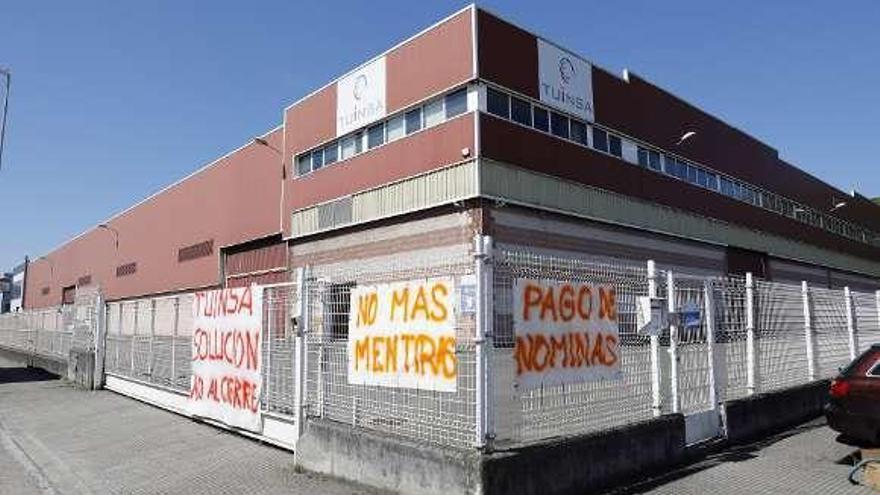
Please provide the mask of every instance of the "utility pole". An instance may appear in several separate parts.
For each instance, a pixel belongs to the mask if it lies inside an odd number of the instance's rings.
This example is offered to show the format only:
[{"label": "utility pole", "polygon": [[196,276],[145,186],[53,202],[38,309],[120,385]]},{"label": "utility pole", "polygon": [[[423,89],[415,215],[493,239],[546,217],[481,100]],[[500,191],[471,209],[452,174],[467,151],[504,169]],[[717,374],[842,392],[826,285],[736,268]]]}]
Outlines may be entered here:
[{"label": "utility pole", "polygon": [[5,139],[6,126],[8,109],[9,94],[11,85],[11,74],[9,70],[2,67],[0,67],[0,75],[4,80],[4,85],[2,109],[2,119],[0,119],[0,170],[2,170],[2,163]]}]

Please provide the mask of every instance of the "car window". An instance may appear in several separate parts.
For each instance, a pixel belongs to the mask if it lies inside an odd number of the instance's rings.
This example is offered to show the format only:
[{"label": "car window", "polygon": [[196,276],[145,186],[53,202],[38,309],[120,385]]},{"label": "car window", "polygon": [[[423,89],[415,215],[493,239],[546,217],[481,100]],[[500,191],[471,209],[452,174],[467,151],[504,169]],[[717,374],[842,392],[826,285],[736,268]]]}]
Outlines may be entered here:
[{"label": "car window", "polygon": [[880,361],[876,361],[871,367],[866,374],[867,376],[872,377],[876,377],[880,378]]},{"label": "car window", "polygon": [[[842,376],[852,376],[856,374],[860,375],[864,372],[867,376],[870,371],[874,371],[876,364],[880,364],[880,352],[872,347],[864,352],[841,371]],[[880,376],[880,370],[877,370],[878,376]]]}]

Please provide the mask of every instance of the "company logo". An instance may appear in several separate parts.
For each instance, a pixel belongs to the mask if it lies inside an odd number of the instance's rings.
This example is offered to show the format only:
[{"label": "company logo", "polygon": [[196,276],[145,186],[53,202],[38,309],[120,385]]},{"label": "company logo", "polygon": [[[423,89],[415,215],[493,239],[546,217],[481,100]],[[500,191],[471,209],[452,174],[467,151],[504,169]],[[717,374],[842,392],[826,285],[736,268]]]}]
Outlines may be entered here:
[{"label": "company logo", "polygon": [[353,90],[353,95],[356,100],[360,100],[364,94],[368,87],[368,80],[365,74],[359,74],[356,79]]},{"label": "company logo", "polygon": [[562,80],[565,84],[569,84],[575,76],[575,69],[573,64],[571,60],[567,57],[562,57],[559,62],[559,70],[560,76]]}]

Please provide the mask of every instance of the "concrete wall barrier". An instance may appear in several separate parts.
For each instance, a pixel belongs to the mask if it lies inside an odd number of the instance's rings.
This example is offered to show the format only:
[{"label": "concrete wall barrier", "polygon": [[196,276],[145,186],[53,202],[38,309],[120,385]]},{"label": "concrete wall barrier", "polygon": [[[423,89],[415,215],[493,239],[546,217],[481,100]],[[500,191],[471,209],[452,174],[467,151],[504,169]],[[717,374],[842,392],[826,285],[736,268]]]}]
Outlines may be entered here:
[{"label": "concrete wall barrier", "polygon": [[740,443],[756,439],[817,417],[823,413],[823,409],[828,399],[829,380],[820,380],[811,383],[768,393],[759,394],[725,403],[727,438],[730,442]]},{"label": "concrete wall barrier", "polygon": [[19,362],[28,367],[39,368],[60,377],[67,377],[68,369],[68,364],[66,360],[38,355],[34,355],[30,353],[14,349],[4,347],[0,347],[0,356],[14,362]]},{"label": "concrete wall barrier", "polygon": [[551,494],[584,493],[610,487],[638,476],[647,476],[683,460],[685,452],[685,428],[683,415],[668,415],[657,419],[582,436],[485,454],[477,451],[427,445],[402,438],[363,430],[331,421],[317,420],[309,423],[297,446],[295,459],[296,467],[403,493],[436,494]]},{"label": "concrete wall barrier", "polygon": [[483,493],[500,494],[576,494],[591,493],[656,473],[683,460],[685,453],[685,424],[683,415],[674,414],[647,421],[576,437],[491,454],[483,458]]}]

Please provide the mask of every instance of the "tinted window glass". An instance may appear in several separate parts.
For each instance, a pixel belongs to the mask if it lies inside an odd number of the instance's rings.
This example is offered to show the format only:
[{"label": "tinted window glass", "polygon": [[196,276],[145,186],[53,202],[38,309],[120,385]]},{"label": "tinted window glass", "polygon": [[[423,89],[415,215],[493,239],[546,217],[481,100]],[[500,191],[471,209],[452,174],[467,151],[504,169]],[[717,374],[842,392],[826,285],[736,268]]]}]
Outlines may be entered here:
[{"label": "tinted window glass", "polygon": [[620,157],[622,156],[622,145],[621,138],[617,136],[613,135],[609,135],[609,140],[608,144],[609,148],[609,153],[615,156]]},{"label": "tinted window glass", "polygon": [[446,118],[448,119],[466,112],[467,110],[467,92],[464,88],[449,94],[445,98],[445,108]]},{"label": "tinted window glass", "polygon": [[660,153],[653,151],[649,151],[649,168],[650,168],[656,171],[661,171],[661,164]]},{"label": "tinted window glass", "polygon": [[317,150],[312,153],[312,170],[317,170],[323,166],[323,150]]},{"label": "tinted window glass", "polygon": [[409,134],[417,131],[422,128],[422,108],[418,108],[413,110],[406,112],[405,116],[406,126],[406,133]]},{"label": "tinted window glass", "polygon": [[533,124],[534,128],[547,132],[549,131],[549,116],[548,111],[544,109],[539,107],[533,107],[533,116],[534,120]]},{"label": "tinted window glass", "polygon": [[698,184],[698,169],[693,166],[686,165],[687,174],[687,178],[688,182],[690,182],[694,184]]},{"label": "tinted window glass", "polygon": [[355,136],[347,136],[341,140],[340,146],[341,148],[341,158],[346,159],[354,156],[355,152]]},{"label": "tinted window glass", "polygon": [[307,173],[311,170],[311,154],[306,154],[302,155],[298,158],[297,167],[297,175],[303,175]]},{"label": "tinted window glass", "polygon": [[328,165],[334,163],[338,160],[338,143],[335,142],[324,148],[324,161],[325,165]]},{"label": "tinted window glass", "polygon": [[593,148],[604,152],[608,152],[608,136],[605,131],[595,127],[593,127]]},{"label": "tinted window glass", "polygon": [[424,110],[424,123],[425,127],[429,127],[438,124],[444,120],[443,103],[443,99],[438,99],[425,105]]},{"label": "tinted window glass", "polygon": [[508,95],[492,88],[487,88],[487,109],[489,113],[500,116],[505,118],[509,118],[509,99]]},{"label": "tinted window glass", "polygon": [[387,139],[389,142],[400,138],[405,135],[404,128],[404,116],[400,115],[391,119],[387,121],[386,127]]},{"label": "tinted window glass", "polygon": [[553,112],[551,115],[551,131],[554,135],[565,138],[568,138],[569,134],[568,122],[569,122],[568,118],[560,114]]},{"label": "tinted window glass", "polygon": [[526,101],[516,98],[512,98],[511,103],[511,107],[512,119],[516,122],[528,126],[532,126],[531,104]]},{"label": "tinted window glass", "polygon": [[587,136],[587,125],[578,121],[572,120],[570,121],[571,139],[584,145],[588,145]]},{"label": "tinted window glass", "polygon": [[384,132],[384,124],[379,124],[374,126],[373,126],[368,129],[368,148],[371,149],[384,143],[385,139]]}]

